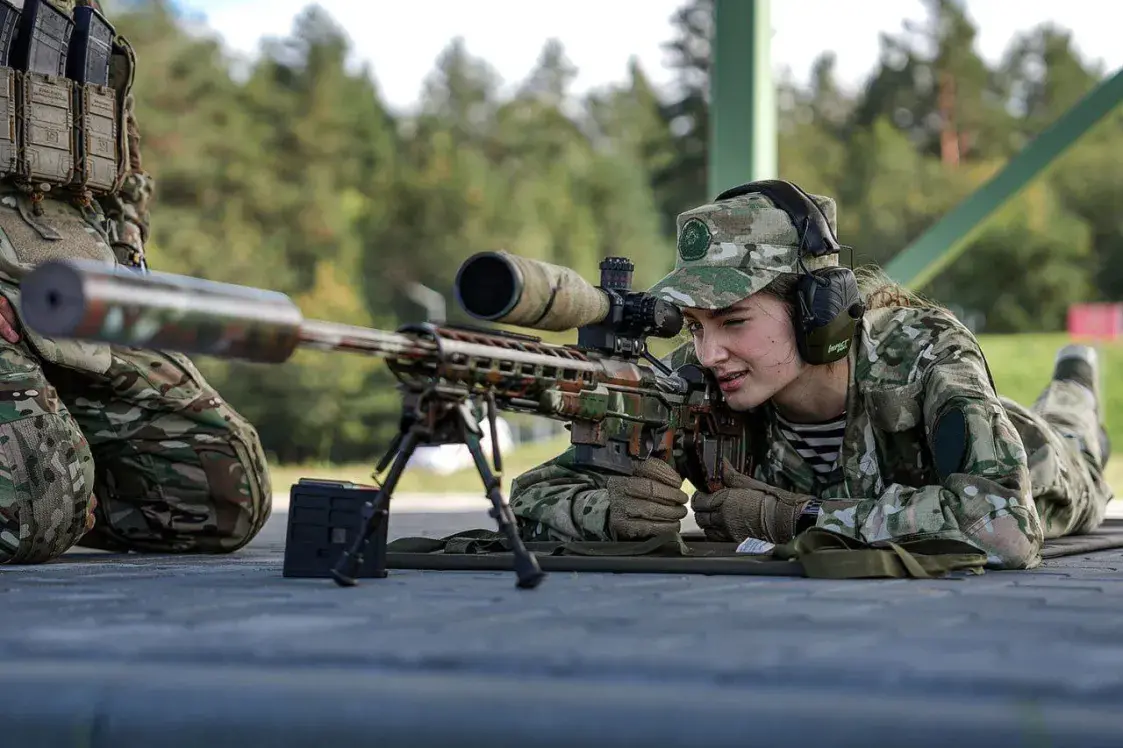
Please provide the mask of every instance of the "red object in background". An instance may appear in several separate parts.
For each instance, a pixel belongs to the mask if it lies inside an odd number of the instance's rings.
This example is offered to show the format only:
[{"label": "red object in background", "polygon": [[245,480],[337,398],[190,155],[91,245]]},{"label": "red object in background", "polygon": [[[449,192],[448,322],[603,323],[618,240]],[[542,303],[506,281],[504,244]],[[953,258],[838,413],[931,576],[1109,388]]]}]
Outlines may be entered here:
[{"label": "red object in background", "polygon": [[1123,303],[1088,303],[1071,305],[1068,310],[1067,319],[1067,327],[1070,337],[1080,339],[1116,340],[1123,337]]}]

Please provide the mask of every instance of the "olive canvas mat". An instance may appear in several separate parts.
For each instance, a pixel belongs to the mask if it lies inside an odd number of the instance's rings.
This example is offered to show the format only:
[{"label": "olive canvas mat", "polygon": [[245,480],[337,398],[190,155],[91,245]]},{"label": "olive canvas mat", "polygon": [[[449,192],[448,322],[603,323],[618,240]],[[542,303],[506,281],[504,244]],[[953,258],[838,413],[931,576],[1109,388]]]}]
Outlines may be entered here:
[{"label": "olive canvas mat", "polygon": [[[682,534],[682,539],[691,555],[685,555],[649,544],[646,549],[640,544],[582,543],[576,552],[564,549],[560,543],[526,543],[543,570],[549,572],[665,573],[680,574],[794,576],[808,576],[800,562],[734,553],[735,544],[707,542],[699,534]],[[487,546],[505,545],[494,531],[476,530],[439,539],[425,538],[401,538],[388,544],[387,567],[392,569],[481,571],[508,571],[513,566],[510,552],[501,549],[491,550]],[[1123,519],[1106,519],[1099,529],[1091,533],[1046,540],[1041,556],[1045,559],[1123,548]],[[615,552],[624,545],[631,546],[622,556]],[[604,552],[598,556],[598,547]]]}]

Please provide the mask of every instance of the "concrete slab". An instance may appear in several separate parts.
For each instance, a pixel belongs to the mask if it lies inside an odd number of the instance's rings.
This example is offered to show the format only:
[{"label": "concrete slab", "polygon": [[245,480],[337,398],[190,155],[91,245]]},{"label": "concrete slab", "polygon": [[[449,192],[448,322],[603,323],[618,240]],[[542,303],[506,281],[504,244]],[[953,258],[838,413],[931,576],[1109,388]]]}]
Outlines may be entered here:
[{"label": "concrete slab", "polygon": [[[344,590],[327,580],[290,580],[280,577],[285,514],[279,511],[259,538],[242,553],[222,558],[126,557],[76,551],[53,565],[0,570],[0,745],[89,748],[348,745],[715,746],[801,742],[825,745],[1092,746],[1123,744],[1123,641],[1123,551],[1051,560],[1038,570],[942,581],[846,581],[683,575],[552,574],[537,591],[516,591],[512,574],[398,571]],[[398,500],[390,535],[444,535],[468,527],[490,527],[482,497],[478,511],[414,511],[429,499]]]}]

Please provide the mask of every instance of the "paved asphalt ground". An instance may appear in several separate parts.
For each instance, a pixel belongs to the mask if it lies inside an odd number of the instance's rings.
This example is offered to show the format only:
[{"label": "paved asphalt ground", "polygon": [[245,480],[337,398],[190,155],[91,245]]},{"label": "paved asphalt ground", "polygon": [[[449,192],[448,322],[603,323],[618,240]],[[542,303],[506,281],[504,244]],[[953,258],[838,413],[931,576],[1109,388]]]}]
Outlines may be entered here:
[{"label": "paved asphalt ground", "polygon": [[[836,581],[754,576],[551,574],[536,591],[516,591],[511,573],[391,571],[391,577],[343,590],[327,580],[283,579],[280,568],[286,517],[281,500],[276,515],[253,545],[235,556],[204,559],[73,553],[50,565],[0,570],[0,745],[4,748],[124,748],[348,746],[706,746],[1123,746],[1123,550],[1049,560],[1040,569],[960,579]],[[469,527],[491,527],[482,497],[396,498],[390,535],[443,535]]]}]

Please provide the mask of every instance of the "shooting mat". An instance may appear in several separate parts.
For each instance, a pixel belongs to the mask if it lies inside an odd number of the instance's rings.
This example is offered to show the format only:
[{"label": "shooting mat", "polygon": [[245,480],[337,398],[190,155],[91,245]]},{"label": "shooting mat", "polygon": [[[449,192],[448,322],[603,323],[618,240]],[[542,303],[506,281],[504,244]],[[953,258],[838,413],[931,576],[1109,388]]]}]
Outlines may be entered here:
[{"label": "shooting mat", "polygon": [[[866,545],[824,531],[810,530],[791,543],[763,554],[738,554],[734,543],[709,542],[697,534],[670,535],[642,542],[532,542],[526,544],[546,572],[585,572],[787,576],[821,578],[933,578],[959,572],[974,574],[982,573],[986,558],[974,548],[954,541],[915,541],[898,544],[885,542]],[[513,565],[507,541],[494,530],[467,530],[440,539],[416,537],[402,538],[388,543],[387,566],[392,569],[482,571],[508,571]],[[1043,560],[1123,547],[1123,519],[1107,519],[1094,533],[1046,540],[1042,554]]]}]

